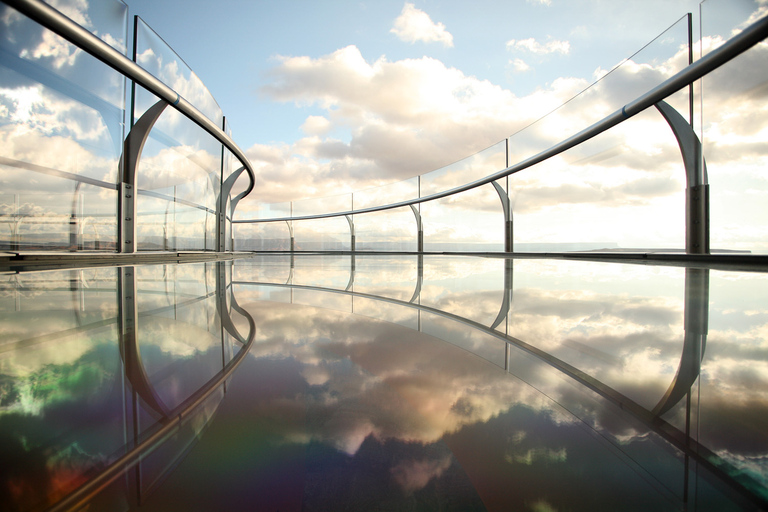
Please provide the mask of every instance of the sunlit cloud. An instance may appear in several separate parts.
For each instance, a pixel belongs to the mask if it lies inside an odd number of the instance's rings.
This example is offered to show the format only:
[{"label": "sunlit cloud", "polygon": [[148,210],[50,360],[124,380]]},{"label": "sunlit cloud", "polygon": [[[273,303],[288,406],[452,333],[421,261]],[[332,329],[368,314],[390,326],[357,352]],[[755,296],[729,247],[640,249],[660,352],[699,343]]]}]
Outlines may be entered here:
[{"label": "sunlit cloud", "polygon": [[519,58],[515,58],[514,60],[509,61],[513,68],[516,73],[522,73],[530,70],[530,66],[526,62]]},{"label": "sunlit cloud", "polygon": [[437,23],[433,22],[427,13],[417,8],[411,3],[405,3],[400,15],[395,20],[394,25],[390,32],[395,34],[398,38],[406,42],[413,43],[418,41],[427,43],[434,42],[442,43],[446,47],[453,47],[453,36],[446,29],[443,23]]},{"label": "sunlit cloud", "polygon": [[566,55],[570,52],[570,44],[568,41],[552,40],[542,43],[538,42],[533,38],[526,38],[528,39],[519,40],[513,39],[508,41],[506,44],[507,49],[513,51],[522,50],[539,55],[544,55],[554,53],[558,53]]}]

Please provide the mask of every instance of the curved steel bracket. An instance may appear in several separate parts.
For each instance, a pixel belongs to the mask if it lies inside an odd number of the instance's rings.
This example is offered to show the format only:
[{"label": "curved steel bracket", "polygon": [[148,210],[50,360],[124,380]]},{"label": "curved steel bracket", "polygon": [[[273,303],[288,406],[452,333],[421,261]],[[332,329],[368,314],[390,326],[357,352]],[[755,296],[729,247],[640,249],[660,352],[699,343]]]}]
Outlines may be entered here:
[{"label": "curved steel bracket", "polygon": [[352,215],[345,215],[345,217],[348,222],[350,230],[350,238],[351,250],[353,253],[356,249],[355,248],[356,237],[354,224],[354,220]]},{"label": "curved steel bracket", "polygon": [[136,252],[136,172],[143,148],[150,132],[156,122],[169,103],[164,100],[159,100],[142,115],[132,128],[125,139],[123,153],[121,157],[119,170],[120,180],[120,188],[118,196],[118,252],[131,253]]},{"label": "curved steel bracket", "polygon": [[[222,184],[217,201],[217,216],[218,220],[217,239],[217,250],[222,253],[226,248],[226,222],[227,218],[226,205],[227,200],[235,183],[245,169],[243,165],[231,174]],[[230,202],[229,218],[232,219],[237,203],[245,196],[244,192],[234,197]]]},{"label": "curved steel bracket", "polygon": [[119,308],[119,348],[127,377],[132,387],[148,406],[162,417],[167,418],[170,413],[170,409],[157,393],[152,385],[144,367],[139,348],[137,320],[138,316],[136,278],[134,266],[118,268]]},{"label": "curved steel bracket", "polygon": [[505,252],[513,252],[513,227],[512,204],[507,193],[502,186],[495,181],[491,182],[499,196],[500,199],[505,220],[505,230],[504,234],[505,244]]},{"label": "curved steel bracket", "polygon": [[416,284],[413,295],[409,301],[410,303],[414,303],[420,296],[421,291],[423,282],[423,254],[419,254],[417,257],[417,277]]},{"label": "curved steel bracket", "polygon": [[677,373],[665,394],[652,411],[654,416],[662,415],[671,409],[687,395],[699,376],[701,365],[704,355],[708,330],[709,302],[709,269],[686,268],[684,307],[684,326],[685,332],[683,350]]},{"label": "curved steel bracket", "polygon": [[686,254],[709,254],[710,250],[709,239],[709,189],[706,165],[702,153],[701,144],[692,127],[674,108],[664,101],[660,101],[654,105],[670,126],[677,140],[681,152],[686,173]]},{"label": "curved steel bracket", "polygon": [[513,266],[514,260],[509,258],[505,260],[505,270],[504,293],[501,307],[497,316],[490,328],[495,329],[507,316],[509,312],[512,298],[513,282]]},{"label": "curved steel bracket", "polygon": [[416,222],[417,226],[417,252],[422,253],[423,251],[423,229],[422,218],[419,211],[414,204],[409,204],[410,207],[415,217]]}]

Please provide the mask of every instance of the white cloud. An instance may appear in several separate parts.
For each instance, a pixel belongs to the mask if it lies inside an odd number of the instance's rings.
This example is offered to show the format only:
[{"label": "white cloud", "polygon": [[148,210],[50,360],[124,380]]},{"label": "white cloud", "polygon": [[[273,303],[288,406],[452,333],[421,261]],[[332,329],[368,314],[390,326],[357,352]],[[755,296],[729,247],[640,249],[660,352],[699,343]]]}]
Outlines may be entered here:
[{"label": "white cloud", "polygon": [[526,3],[535,4],[533,5],[538,4],[548,6],[552,5],[551,4],[551,0],[525,0],[528,2]]},{"label": "white cloud", "polygon": [[331,123],[326,117],[320,116],[309,116],[301,127],[304,132],[310,135],[321,135],[326,133],[331,127]]},{"label": "white cloud", "polygon": [[516,73],[522,73],[530,70],[530,66],[526,62],[519,58],[515,58],[514,60],[509,61],[513,68]]},{"label": "white cloud", "polygon": [[570,44],[568,41],[552,40],[542,43],[537,41],[533,38],[519,40],[513,39],[507,42],[506,45],[507,49],[513,51],[518,50],[522,50],[541,55],[556,53],[567,55],[570,50]]},{"label": "white cloud", "polygon": [[427,43],[434,42],[442,43],[446,47],[453,47],[453,36],[445,28],[444,24],[433,22],[427,13],[417,8],[411,3],[405,3],[400,15],[395,19],[394,26],[390,31],[403,41],[413,43],[419,41]]}]

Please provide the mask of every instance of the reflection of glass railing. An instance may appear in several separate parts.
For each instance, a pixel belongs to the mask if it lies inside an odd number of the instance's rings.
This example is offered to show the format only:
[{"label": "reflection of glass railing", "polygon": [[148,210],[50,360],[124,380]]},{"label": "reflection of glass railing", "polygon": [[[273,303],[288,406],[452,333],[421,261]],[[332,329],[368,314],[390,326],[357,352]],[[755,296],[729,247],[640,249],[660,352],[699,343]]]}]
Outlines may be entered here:
[{"label": "reflection of glass railing", "polygon": [[[712,344],[724,343],[720,336],[734,327],[710,320],[710,279],[717,287],[740,280],[734,273],[698,268],[615,268],[615,264],[560,263],[507,259],[489,260],[434,256],[349,256],[327,257],[294,255],[289,258],[264,257],[236,262],[233,285],[240,300],[277,302],[347,312],[395,323],[448,342],[484,359],[525,381],[533,361],[552,369],[618,407],[675,450],[674,458],[686,460],[681,472],[688,488],[688,464],[695,464],[704,479],[714,486],[724,485],[738,497],[761,507],[767,501],[766,473],[737,455],[718,448],[725,441],[707,433],[705,422],[698,423],[699,435],[690,426],[702,420],[692,411],[713,406],[705,396],[712,387],[722,385],[707,376],[702,384],[702,371],[714,372],[724,361]],[[649,461],[644,469],[661,482],[671,477],[660,474]],[[725,300],[712,310],[716,317],[729,307],[723,294],[714,300]],[[586,412],[582,419],[586,423],[593,421]],[[652,294],[635,291],[641,288],[650,291],[656,287]],[[742,433],[749,437],[753,424]],[[650,355],[649,365],[640,361]],[[615,440],[619,447],[628,441]],[[708,346],[709,330],[714,331]]]},{"label": "reflection of glass railing", "polygon": [[[177,494],[170,474],[200,466],[199,452],[216,454],[215,468],[204,462],[206,474],[246,463],[266,463],[249,450],[263,451],[262,440],[277,450],[271,459],[282,468],[297,450],[311,454],[313,466],[341,458],[361,472],[384,465],[384,478],[403,483],[392,466],[411,456],[398,443],[421,450],[438,445],[448,447],[442,457],[458,458],[479,493],[493,481],[505,488],[524,477],[545,497],[564,492],[560,476],[579,474],[588,495],[569,496],[569,503],[603,502],[609,496],[600,477],[609,468],[623,499],[646,504],[659,497],[679,507],[696,502],[699,510],[760,509],[768,500],[768,481],[761,423],[767,409],[754,370],[766,363],[754,346],[755,333],[764,330],[768,300],[764,273],[727,269],[523,259],[420,255],[292,255],[269,255],[214,263],[109,267],[8,274],[0,282],[0,315],[5,334],[0,350],[1,430],[3,447],[27,446],[3,462],[19,471],[4,476],[16,482],[37,481],[34,495],[16,494],[15,508],[64,510],[89,504],[95,508],[136,508]],[[521,412],[542,414],[541,428],[552,429],[541,442],[559,455],[541,461],[524,445]],[[238,495],[215,484],[202,491],[221,504]],[[303,462],[289,471],[303,483],[322,474]],[[495,461],[486,444],[505,461],[488,476],[482,468]],[[388,457],[361,461],[378,442]],[[246,472],[253,486],[265,482],[264,472]],[[328,488],[338,494],[349,480],[337,479]],[[452,486],[436,491],[442,499],[454,497]],[[576,448],[594,441],[585,460]],[[283,498],[296,491],[278,489]],[[199,443],[197,455],[185,457]]]},{"label": "reflection of glass railing", "polygon": [[[290,222],[289,240],[271,240],[269,250],[301,247],[303,241],[293,233],[302,223],[345,215],[349,220],[348,245],[352,250],[398,250],[402,245],[398,235],[359,231],[354,224],[364,217],[381,218],[382,211],[416,206],[412,245],[419,251],[510,251],[527,252],[635,248],[709,255],[709,189],[698,138],[693,129],[696,103],[694,82],[746,51],[761,52],[766,31],[766,19],[759,20],[715,50],[694,63],[692,16],[684,17],[641,50],[574,97],[504,141],[456,163],[409,180],[331,198],[321,198],[280,205],[249,204],[240,211],[235,230],[243,235],[242,248],[253,248],[249,238],[260,230],[250,225]],[[757,83],[764,83],[765,75],[760,71]],[[686,189],[686,195],[675,195],[679,189]],[[758,244],[753,250],[768,251]],[[680,152],[684,169],[680,170]]]},{"label": "reflection of glass railing", "polygon": [[[130,253],[140,250],[231,250],[231,219],[236,203],[253,188],[253,170],[247,159],[225,131],[222,112],[207,89],[181,59],[137,16],[129,34],[127,5],[118,0],[70,6],[88,26],[82,27],[46,3],[31,0],[5,2],[11,15],[4,17],[0,49],[0,65],[10,88],[3,89],[0,112],[4,144],[0,162],[5,197],[19,196],[23,202],[4,201],[0,209],[0,247],[12,251],[38,250],[103,251]],[[67,59],[41,55],[32,50],[41,40],[59,37]],[[19,111],[25,107],[12,99],[21,95],[32,97],[29,113]],[[246,171],[248,184],[236,183],[242,171]],[[126,117],[126,78],[130,87],[128,113]],[[132,40],[136,51],[130,60],[126,54]]]},{"label": "reflection of glass railing", "polygon": [[[14,495],[15,502],[3,505],[22,510],[54,505],[61,510],[79,506],[106,485],[133,468],[143,477],[127,484],[140,502],[157,486],[200,435],[223,398],[225,383],[248,351],[256,334],[253,320],[232,295],[230,262],[183,265],[86,269],[15,275],[3,280],[0,287],[4,336],[2,345],[3,419],[15,416],[24,424],[30,446],[42,447],[49,477],[34,472],[41,470],[19,459],[4,459],[4,464],[16,467],[18,482],[50,478],[49,485],[29,487],[34,495]],[[54,429],[38,429],[46,423],[45,413],[59,408],[69,410]],[[4,430],[3,449],[7,450],[14,441]]]}]

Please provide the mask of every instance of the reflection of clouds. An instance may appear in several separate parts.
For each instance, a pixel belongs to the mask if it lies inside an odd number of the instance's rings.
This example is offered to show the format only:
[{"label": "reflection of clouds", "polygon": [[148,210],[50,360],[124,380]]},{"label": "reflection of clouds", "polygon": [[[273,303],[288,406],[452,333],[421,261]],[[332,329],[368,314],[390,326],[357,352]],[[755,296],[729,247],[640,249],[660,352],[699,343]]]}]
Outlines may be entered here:
[{"label": "reflection of clouds", "polygon": [[[477,357],[410,330],[353,317],[351,323],[338,314],[320,310],[311,310],[312,314],[296,315],[295,309],[276,304],[252,303],[244,306],[253,314],[259,328],[259,338],[251,353],[258,358],[292,358],[301,364],[301,374],[323,384],[312,390],[307,407],[324,419],[314,432],[304,434],[292,433],[292,437],[316,437],[352,454],[367,436],[372,435],[380,440],[390,438],[423,443],[434,442],[447,432],[457,431],[463,425],[485,420],[507,409],[511,403],[522,399],[529,403],[538,403],[537,393]],[[344,361],[351,361],[356,364],[349,368]]]},{"label": "reflection of clouds", "polygon": [[448,455],[437,460],[413,460],[401,461],[389,470],[394,479],[403,490],[409,493],[422,489],[434,478],[441,476],[450,466],[452,461]]},{"label": "reflection of clouds", "polygon": [[[98,143],[105,146],[110,145],[109,133],[101,114],[97,111],[72,99],[65,99],[49,89],[39,85],[34,87],[10,89],[0,89],[0,99],[4,104],[7,114],[16,125],[15,127],[5,126],[4,131],[9,139],[6,143],[11,143],[30,135],[67,137],[77,141],[84,141],[91,144]],[[43,143],[38,148],[48,149]],[[13,157],[6,152],[4,156]]]},{"label": "reflection of clouds", "polygon": [[73,66],[78,55],[82,50],[71,44],[60,36],[50,31],[44,31],[42,35],[42,39],[36,48],[30,50],[26,48],[21,51],[20,57],[25,58],[39,59],[44,58],[50,58],[54,68],[59,69],[66,66]]}]

